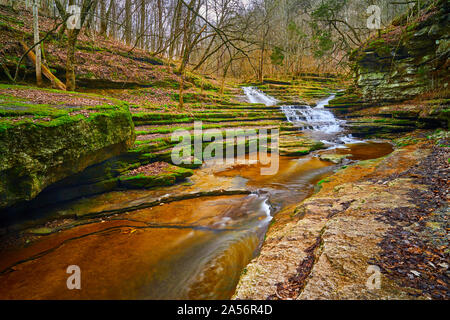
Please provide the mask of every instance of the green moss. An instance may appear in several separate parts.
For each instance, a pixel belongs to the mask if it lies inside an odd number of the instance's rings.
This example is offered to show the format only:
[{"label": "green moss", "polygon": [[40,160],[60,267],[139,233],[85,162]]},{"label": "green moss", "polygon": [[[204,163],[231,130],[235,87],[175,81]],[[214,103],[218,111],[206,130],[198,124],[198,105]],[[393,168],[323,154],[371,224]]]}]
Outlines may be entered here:
[{"label": "green moss", "polygon": [[317,185],[320,186],[325,183],[328,183],[332,181],[328,178],[327,178],[325,179],[324,179],[318,182]]},{"label": "green moss", "polygon": [[27,230],[27,234],[28,233],[36,235],[48,235],[54,232],[54,230],[50,228],[44,227],[40,228],[38,228]]},{"label": "green moss", "polygon": [[416,144],[420,141],[418,139],[410,137],[401,137],[403,138],[396,139],[393,141],[396,147],[400,148],[403,147],[410,145]]},{"label": "green moss", "polygon": [[10,23],[15,24],[21,27],[25,26],[24,25],[24,21],[11,16],[8,16],[0,14],[0,20],[2,20],[6,22],[6,23]]},{"label": "green moss", "polygon": [[124,188],[133,189],[139,189],[157,187],[165,186],[169,186],[190,176],[193,175],[193,171],[190,169],[183,168],[175,166],[170,166],[163,172],[156,175],[151,176],[143,174],[139,174],[134,176],[123,176],[119,178],[120,186]]},{"label": "green moss", "polygon": [[219,91],[220,89],[218,86],[214,85],[214,84],[203,77],[197,75],[190,72],[186,72],[186,80],[194,84],[196,87],[201,88],[204,90],[209,90],[215,92]]},{"label": "green moss", "polygon": [[[0,99],[4,101],[0,110],[0,208],[7,207],[21,201],[27,201],[32,199],[45,188],[55,182],[82,171],[89,166],[103,161],[126,151],[134,139],[134,128],[127,105],[123,104],[111,106],[103,105],[81,108],[68,108],[59,106],[39,105],[9,96],[2,95]],[[88,118],[81,114],[69,115],[70,112],[83,109],[91,111]],[[49,92],[64,93],[59,91],[47,90]]]}]

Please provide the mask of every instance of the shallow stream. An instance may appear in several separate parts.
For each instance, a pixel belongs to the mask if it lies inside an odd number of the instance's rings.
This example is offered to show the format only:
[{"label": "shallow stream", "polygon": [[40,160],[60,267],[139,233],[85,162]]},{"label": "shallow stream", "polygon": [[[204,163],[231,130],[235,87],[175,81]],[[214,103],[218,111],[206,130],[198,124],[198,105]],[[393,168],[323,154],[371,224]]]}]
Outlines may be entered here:
[{"label": "shallow stream", "polygon": [[[298,128],[315,137],[320,137],[329,145],[329,149],[298,158],[280,157],[280,170],[273,176],[262,176],[260,164],[227,166],[207,163],[185,184],[152,190],[118,191],[71,202],[54,210],[61,216],[65,213],[76,212],[80,215],[107,211],[113,214],[98,218],[82,218],[83,223],[40,238],[28,246],[13,246],[0,252],[0,299],[228,299],[232,297],[240,276],[246,265],[257,255],[267,229],[276,213],[287,206],[297,204],[312,194],[318,182],[333,173],[338,167],[331,162],[319,160],[319,153],[349,154],[349,160],[363,160],[381,157],[393,151],[389,143],[358,141],[354,140],[342,130],[342,123],[322,107],[328,102],[324,101],[314,108],[303,106],[282,106],[289,121],[299,123]],[[82,290],[68,290],[66,284],[69,275],[65,272],[69,265],[78,265],[81,270]],[[262,92],[246,89],[250,102],[261,102],[271,105],[278,103],[271,97],[265,99]],[[168,201],[171,197],[211,191],[218,190],[217,195],[198,197],[176,201]],[[160,205],[144,207],[136,211],[136,206],[162,197],[167,200]],[[235,195],[220,195],[219,190],[224,190],[235,191]]]}]

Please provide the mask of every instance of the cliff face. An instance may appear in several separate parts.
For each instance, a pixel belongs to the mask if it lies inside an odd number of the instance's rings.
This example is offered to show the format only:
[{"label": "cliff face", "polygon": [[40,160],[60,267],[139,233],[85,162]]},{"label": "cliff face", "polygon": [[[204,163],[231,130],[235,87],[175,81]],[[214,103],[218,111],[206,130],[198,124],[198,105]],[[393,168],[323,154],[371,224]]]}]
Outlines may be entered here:
[{"label": "cliff face", "polygon": [[355,63],[355,72],[356,84],[362,95],[362,100],[370,102],[395,102],[404,101],[433,90],[441,90],[448,87],[448,59],[450,51],[450,20],[449,3],[444,1],[440,7],[434,7],[425,13],[414,22],[408,24],[402,17],[380,35],[382,36],[371,40],[359,50],[353,53],[352,59]]},{"label": "cliff face", "polygon": [[440,1],[423,9],[420,16],[409,17],[405,15],[398,18],[387,28],[371,38],[360,48],[353,52],[350,59],[353,64],[355,82],[353,87],[344,94],[330,103],[330,108],[334,109],[339,115],[344,115],[351,119],[349,123],[353,132],[359,136],[409,131],[420,128],[448,127],[449,115],[448,109],[450,94],[449,85],[450,25],[450,4],[446,1]]}]

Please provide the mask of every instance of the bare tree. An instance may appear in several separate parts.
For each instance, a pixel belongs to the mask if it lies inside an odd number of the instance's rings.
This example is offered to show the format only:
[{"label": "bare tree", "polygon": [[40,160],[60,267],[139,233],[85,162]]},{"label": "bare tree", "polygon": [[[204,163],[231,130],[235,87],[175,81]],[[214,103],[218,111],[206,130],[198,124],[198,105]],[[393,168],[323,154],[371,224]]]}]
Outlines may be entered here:
[{"label": "bare tree", "polygon": [[33,25],[34,43],[38,43],[35,48],[36,61],[35,65],[36,71],[36,77],[37,85],[40,86],[42,85],[42,76],[41,55],[41,47],[40,43],[39,26],[39,0],[33,0]]}]

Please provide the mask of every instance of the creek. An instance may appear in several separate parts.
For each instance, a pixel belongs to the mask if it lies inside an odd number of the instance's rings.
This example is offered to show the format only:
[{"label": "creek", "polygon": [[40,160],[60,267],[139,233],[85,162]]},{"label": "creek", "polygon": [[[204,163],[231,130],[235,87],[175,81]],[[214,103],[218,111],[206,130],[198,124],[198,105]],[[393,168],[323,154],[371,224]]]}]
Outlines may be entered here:
[{"label": "creek", "polygon": [[[280,106],[288,121],[309,137],[323,141],[328,148],[302,157],[280,157],[279,171],[274,175],[264,176],[260,174],[261,164],[235,165],[220,165],[206,162],[187,183],[150,190],[116,191],[71,202],[53,210],[61,215],[72,212],[82,213],[109,212],[113,214],[94,218],[85,217],[84,222],[41,238],[26,247],[11,247],[0,252],[0,282],[1,288],[0,299],[230,299],[245,267],[257,254],[264,241],[265,233],[278,212],[284,208],[295,205],[312,195],[318,182],[330,175],[339,167],[333,163],[322,160],[317,156],[324,153],[347,154],[349,161],[366,160],[380,157],[392,152],[392,145],[383,142],[357,141],[345,131],[345,121],[337,119],[325,107],[332,96],[321,101],[315,106]],[[278,101],[255,88],[243,88],[249,102],[275,106]],[[68,276],[66,270],[69,265],[78,265],[81,271],[82,290],[67,290],[66,283]],[[161,201],[161,205],[135,207],[152,199],[168,199],[179,196],[180,201]],[[182,197],[194,193],[211,192],[211,190],[221,190],[202,197]],[[220,195],[223,190],[231,191],[226,195]]]}]

